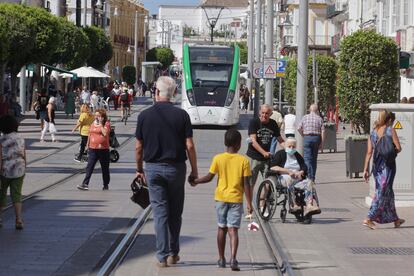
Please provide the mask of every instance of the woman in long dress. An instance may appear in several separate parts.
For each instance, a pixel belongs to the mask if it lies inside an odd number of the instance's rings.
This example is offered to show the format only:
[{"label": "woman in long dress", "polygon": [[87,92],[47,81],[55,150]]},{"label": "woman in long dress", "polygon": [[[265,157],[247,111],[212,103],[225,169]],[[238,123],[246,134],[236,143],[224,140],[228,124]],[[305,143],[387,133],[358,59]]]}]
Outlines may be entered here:
[{"label": "woman in long dress", "polygon": [[66,119],[70,113],[72,119],[73,119],[73,115],[75,112],[75,100],[76,96],[74,92],[72,91],[68,91],[65,98],[65,107]]},{"label": "woman in long dress", "polygon": [[[371,229],[375,229],[375,222],[382,224],[394,222],[395,229],[397,228],[406,221],[398,217],[395,206],[395,201],[393,188],[393,184],[396,172],[396,165],[395,160],[387,163],[385,159],[378,154],[374,154],[372,169],[372,174],[375,181],[375,193],[367,218],[363,221],[363,225]],[[369,176],[369,163],[374,151],[379,138],[380,138],[384,135],[390,136],[398,154],[401,150],[401,146],[396,132],[392,127],[395,117],[394,113],[384,110],[379,112],[378,118],[368,139],[364,170],[364,178],[366,182],[368,182]]]}]

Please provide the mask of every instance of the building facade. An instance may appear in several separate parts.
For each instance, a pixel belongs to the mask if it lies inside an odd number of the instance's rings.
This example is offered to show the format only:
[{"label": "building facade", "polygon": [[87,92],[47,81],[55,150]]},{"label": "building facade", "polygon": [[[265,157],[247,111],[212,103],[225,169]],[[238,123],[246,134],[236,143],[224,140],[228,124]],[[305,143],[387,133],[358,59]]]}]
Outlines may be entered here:
[{"label": "building facade", "polygon": [[[109,37],[113,47],[113,54],[112,58],[108,63],[105,69],[106,73],[110,75],[114,79],[121,80],[122,68],[127,65],[136,65],[138,77],[141,66],[141,62],[145,60],[145,33],[146,19],[148,12],[140,1],[128,0],[103,0],[99,1],[95,0],[90,1],[84,0],[66,0],[67,4],[67,15],[70,20],[83,26],[88,25],[93,25],[103,28]],[[137,43],[135,43],[135,37],[137,37]],[[78,15],[76,12],[78,6]]]},{"label": "building facade", "polygon": [[[322,54],[329,54],[331,51],[331,38],[335,33],[335,26],[327,17],[327,7],[329,1],[323,0],[310,0],[309,3],[308,36],[308,44],[310,49],[315,49]],[[287,8],[288,16],[292,22],[292,26],[285,26],[283,29],[283,34],[282,47],[289,52],[297,52],[299,29],[299,0],[287,0]]]}]

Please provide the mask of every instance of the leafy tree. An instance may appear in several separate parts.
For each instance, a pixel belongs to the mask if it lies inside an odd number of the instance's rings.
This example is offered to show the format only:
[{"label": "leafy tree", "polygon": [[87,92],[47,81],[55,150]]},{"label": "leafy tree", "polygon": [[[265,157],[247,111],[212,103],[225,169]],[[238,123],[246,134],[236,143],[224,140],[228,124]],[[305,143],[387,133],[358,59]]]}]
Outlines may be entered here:
[{"label": "leafy tree", "polygon": [[[316,55],[316,59],[318,66],[318,106],[322,112],[326,112],[329,106],[330,105],[335,106],[336,78],[337,64],[334,58],[322,55]],[[284,97],[290,105],[296,105],[296,94],[297,72],[297,59],[289,59],[286,69],[286,73],[284,85]],[[310,56],[308,60],[308,80],[307,103],[308,107],[314,101],[313,82],[312,57]]]},{"label": "leafy tree", "polygon": [[184,37],[188,37],[192,36],[194,32],[193,28],[186,25],[184,25],[183,30],[183,35]]},{"label": "leafy tree", "polygon": [[97,27],[93,26],[85,26],[84,30],[88,37],[90,42],[89,49],[90,47],[90,55],[87,61],[87,65],[98,69],[102,69],[107,62],[111,59],[113,54],[113,50],[112,45],[109,39],[103,30]]},{"label": "leafy tree", "polygon": [[360,126],[368,134],[370,127],[370,113],[369,106],[374,103],[387,102],[395,102],[397,99],[398,90],[399,70],[397,46],[394,41],[372,31],[358,31],[349,36],[345,37],[341,43],[341,51],[339,57],[339,80],[337,93],[339,101],[340,111],[343,117],[354,123],[358,131]]},{"label": "leafy tree", "polygon": [[76,26],[71,22],[64,18],[59,18],[59,22],[61,26],[61,39],[58,48],[55,52],[50,63],[55,64],[64,64],[67,69],[71,70],[81,66],[85,64],[90,54],[89,39],[83,29]]},{"label": "leafy tree", "polygon": [[128,65],[123,67],[122,74],[123,80],[129,85],[133,85],[136,81],[136,68],[133,66]]},{"label": "leafy tree", "polygon": [[165,69],[169,67],[172,63],[174,61],[175,57],[172,50],[168,48],[153,48],[147,52],[147,61],[159,61],[162,65],[163,69]]},{"label": "leafy tree", "polygon": [[239,47],[240,51],[240,64],[247,64],[248,55],[247,44],[246,42],[236,42],[235,44],[233,43],[229,46],[233,48],[236,43]]},{"label": "leafy tree", "polygon": [[[1,52],[0,61],[0,76],[2,76],[8,67],[11,68],[12,80],[12,89],[15,87],[16,75],[22,66],[29,62],[31,53],[35,45],[35,38],[36,34],[34,30],[34,18],[25,16],[25,11],[26,7],[19,5],[2,3],[4,4],[0,4],[0,19],[1,17],[0,26],[1,46],[0,54]],[[0,82],[0,93],[4,92],[3,82]]]},{"label": "leafy tree", "polygon": [[53,54],[59,46],[59,42],[61,38],[61,25],[58,20],[56,16],[52,16],[45,9],[39,8],[28,7],[24,6],[24,16],[29,17],[33,19],[33,30],[35,33],[35,46],[30,55],[30,62],[35,63],[48,63],[50,60]]}]

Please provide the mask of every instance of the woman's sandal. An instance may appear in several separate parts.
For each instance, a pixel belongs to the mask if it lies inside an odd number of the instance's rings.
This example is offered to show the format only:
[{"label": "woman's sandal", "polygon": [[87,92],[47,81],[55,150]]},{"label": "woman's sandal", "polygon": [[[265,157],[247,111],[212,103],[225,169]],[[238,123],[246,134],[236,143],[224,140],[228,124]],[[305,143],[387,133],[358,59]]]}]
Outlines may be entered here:
[{"label": "woman's sandal", "polygon": [[364,220],[363,223],[363,225],[373,230],[375,230],[375,224],[370,220]]},{"label": "woman's sandal", "polygon": [[17,230],[22,230],[23,228],[23,222],[21,221],[16,221],[15,228]]},{"label": "woman's sandal", "polygon": [[394,226],[395,228],[399,228],[405,221],[404,219],[399,219],[394,222]]}]

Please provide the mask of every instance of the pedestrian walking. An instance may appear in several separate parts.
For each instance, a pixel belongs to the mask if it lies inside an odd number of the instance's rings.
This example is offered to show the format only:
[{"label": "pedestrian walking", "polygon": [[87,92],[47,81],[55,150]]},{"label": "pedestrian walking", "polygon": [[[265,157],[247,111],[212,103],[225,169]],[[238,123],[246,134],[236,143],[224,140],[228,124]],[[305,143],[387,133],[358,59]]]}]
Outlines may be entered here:
[{"label": "pedestrian walking", "polygon": [[298,130],[300,134],[304,137],[304,158],[306,165],[308,169],[308,178],[315,182],[316,177],[317,163],[318,151],[321,147],[323,143],[324,129],[323,120],[318,114],[318,107],[316,104],[312,104],[309,109],[310,113],[304,116],[301,120],[298,126]]},{"label": "pedestrian walking", "polygon": [[7,202],[6,198],[8,189],[10,188],[10,194],[15,212],[15,228],[19,230],[23,229],[21,193],[26,169],[26,160],[25,143],[18,133],[18,123],[14,116],[9,115],[5,115],[0,118],[0,131],[3,135],[0,138],[0,177],[1,181],[0,186],[0,229],[2,226],[2,209],[6,206]]},{"label": "pedestrian walking", "polygon": [[249,160],[238,152],[241,146],[241,136],[240,132],[234,129],[230,129],[225,132],[224,143],[226,147],[226,152],[216,155],[213,159],[208,174],[203,177],[195,179],[191,184],[195,186],[198,184],[210,182],[217,173],[218,179],[215,191],[215,205],[217,216],[218,225],[217,240],[219,259],[217,263],[220,268],[226,268],[225,248],[227,231],[229,233],[230,239],[230,248],[231,252],[230,265],[231,270],[236,271],[240,270],[237,259],[237,253],[239,241],[238,232],[241,223],[241,219],[243,212],[243,193],[246,193],[247,207],[248,214],[252,213],[251,195],[249,182],[248,178],[251,174]]},{"label": "pedestrian walking", "polygon": [[251,160],[250,166],[251,164],[252,175],[250,180],[251,192],[252,192],[260,172],[263,178],[265,172],[268,168],[268,162],[271,155],[270,149],[272,138],[275,137],[279,143],[284,143],[284,141],[280,134],[280,130],[276,122],[270,118],[272,111],[271,105],[263,104],[260,109],[259,118],[252,118],[249,124],[248,131],[249,138],[250,144],[249,142],[247,153]]},{"label": "pedestrian walking", "polygon": [[85,153],[85,151],[88,139],[89,134],[90,126],[94,121],[94,116],[91,112],[90,107],[85,104],[81,106],[81,112],[80,116],[76,125],[73,129],[72,132],[73,133],[79,128],[80,135],[81,137],[81,141],[79,150],[79,154],[75,157],[74,161],[78,162],[82,162],[82,158]]},{"label": "pedestrian walking", "polygon": [[[179,261],[180,243],[179,239],[181,226],[184,201],[184,188],[186,173],[186,163],[187,155],[191,165],[190,181],[198,177],[197,168],[196,153],[192,138],[193,134],[191,122],[188,114],[183,110],[174,106],[171,100],[176,92],[176,83],[171,77],[160,77],[157,81],[156,102],[153,106],[141,112],[138,118],[136,133],[136,144],[137,176],[146,178],[149,190],[151,205],[153,212],[156,241],[156,250],[157,266],[164,267],[175,264]],[[145,169],[142,165],[145,160]]]},{"label": "pedestrian walking", "polygon": [[37,95],[37,99],[34,105],[34,110],[39,113],[38,117],[40,120],[41,131],[44,127],[45,118],[46,119],[48,114],[47,111],[47,107],[49,100],[49,96],[46,95],[47,90],[45,88],[41,88],[41,93]]},{"label": "pedestrian walking", "polygon": [[[364,178],[367,183],[370,175],[369,170],[369,161],[373,155],[372,171],[371,172],[374,178],[375,184],[375,194],[370,207],[367,218],[363,221],[363,225],[375,230],[375,222],[382,224],[394,222],[394,227],[397,228],[406,221],[398,217],[395,206],[395,201],[393,188],[393,184],[396,172],[396,164],[395,160],[396,154],[401,151],[401,146],[396,131],[392,128],[395,118],[394,113],[384,110],[379,112],[378,118],[374,125],[374,129],[372,130],[368,139],[364,170]],[[392,156],[385,156],[379,152],[382,143],[387,143],[389,148],[395,148],[395,153],[391,153]]]},{"label": "pedestrian walking", "polygon": [[95,117],[94,121],[90,126],[89,130],[89,134],[87,143],[88,153],[88,161],[86,169],[85,177],[82,183],[76,187],[81,190],[89,190],[89,185],[90,179],[96,164],[99,160],[101,167],[103,182],[103,190],[109,190],[110,174],[109,168],[110,162],[110,147],[109,143],[110,129],[110,123],[107,117],[106,110],[102,109],[95,110]]},{"label": "pedestrian walking", "polygon": [[72,119],[75,112],[75,100],[76,96],[75,92],[70,90],[70,91],[67,92],[65,99],[65,107],[66,119],[70,114]]},{"label": "pedestrian walking", "polygon": [[98,95],[98,91],[94,90],[92,93],[92,94],[90,98],[90,104],[93,112],[94,111],[98,109],[102,107],[99,106],[99,102],[100,98]]},{"label": "pedestrian walking", "polygon": [[[280,114],[279,109],[277,105],[273,106],[273,111],[271,116],[269,117],[272,119],[276,122],[280,130],[283,123],[283,117],[281,113]],[[278,142],[276,137],[273,137],[272,140],[270,150],[269,150],[272,155],[274,155],[276,152],[277,146],[277,142]]]},{"label": "pedestrian walking", "polygon": [[112,90],[111,95],[114,106],[114,110],[117,110],[118,108],[119,94],[120,96],[121,90],[122,89],[120,89],[118,84],[115,84],[113,89]]},{"label": "pedestrian walking", "polygon": [[55,104],[54,106],[55,101],[55,97],[50,97],[46,109],[47,107],[47,117],[46,115],[44,126],[41,132],[40,142],[44,142],[44,137],[47,131],[51,134],[52,140],[52,142],[57,142],[55,135],[57,131],[55,124]]},{"label": "pedestrian walking", "polygon": [[286,138],[293,137],[293,138],[295,137],[296,123],[296,114],[295,116],[293,107],[289,107],[287,112],[289,113],[285,115],[283,125],[285,136]]},{"label": "pedestrian walking", "polygon": [[81,104],[90,104],[91,93],[90,92],[87,88],[88,87],[84,86],[82,91],[81,92],[80,96]]}]

